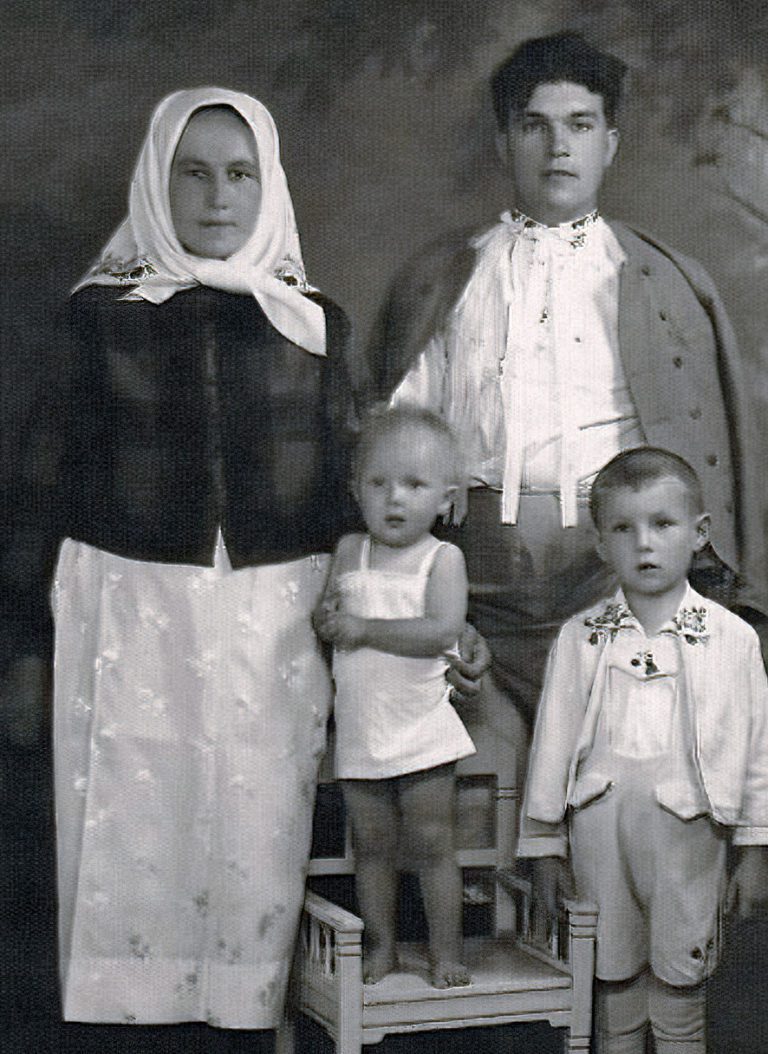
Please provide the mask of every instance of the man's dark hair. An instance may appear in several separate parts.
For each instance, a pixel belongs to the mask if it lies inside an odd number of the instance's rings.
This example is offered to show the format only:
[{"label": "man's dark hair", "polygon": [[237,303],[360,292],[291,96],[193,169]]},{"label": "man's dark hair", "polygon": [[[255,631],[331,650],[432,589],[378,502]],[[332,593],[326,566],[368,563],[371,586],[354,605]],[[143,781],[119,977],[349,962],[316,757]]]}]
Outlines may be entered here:
[{"label": "man's dark hair", "polygon": [[490,80],[494,109],[499,129],[506,131],[511,111],[518,113],[524,109],[536,87],[542,84],[570,82],[582,85],[592,92],[602,95],[605,115],[609,126],[615,126],[626,66],[618,57],[600,51],[587,42],[579,33],[563,32],[554,35],[527,40],[516,49],[507,60],[498,67]]},{"label": "man's dark hair", "polygon": [[589,504],[591,516],[596,527],[600,528],[600,508],[609,492],[624,488],[638,491],[652,483],[671,478],[679,481],[686,489],[691,506],[697,515],[704,511],[702,489],[697,474],[688,462],[673,452],[660,448],[647,446],[629,449],[618,454],[599,471],[591,487]]}]

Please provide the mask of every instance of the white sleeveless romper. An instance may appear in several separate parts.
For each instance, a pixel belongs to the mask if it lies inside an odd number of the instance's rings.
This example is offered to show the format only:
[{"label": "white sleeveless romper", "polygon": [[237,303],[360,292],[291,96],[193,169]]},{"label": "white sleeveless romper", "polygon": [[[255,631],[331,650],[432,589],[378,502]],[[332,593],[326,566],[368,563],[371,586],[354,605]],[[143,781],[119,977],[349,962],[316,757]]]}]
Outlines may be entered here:
[{"label": "white sleeveless romper", "polygon": [[[336,777],[352,779],[384,779],[431,768],[474,754],[476,748],[449,700],[450,689],[444,678],[448,665],[444,657],[405,657],[370,648],[361,648],[349,651],[335,650],[334,657],[336,744]],[[361,618],[400,619],[424,617],[427,578],[439,548],[446,543],[435,540],[415,574],[370,569],[370,537],[361,536],[359,569],[341,574],[338,584],[343,610]]]}]

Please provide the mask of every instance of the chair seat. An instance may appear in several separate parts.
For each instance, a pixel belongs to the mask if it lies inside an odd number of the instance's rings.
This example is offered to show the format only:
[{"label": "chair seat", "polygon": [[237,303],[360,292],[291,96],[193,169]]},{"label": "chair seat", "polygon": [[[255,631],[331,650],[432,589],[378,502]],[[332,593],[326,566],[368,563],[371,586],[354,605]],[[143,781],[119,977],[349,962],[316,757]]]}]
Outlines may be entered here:
[{"label": "chair seat", "polygon": [[573,1003],[571,979],[567,973],[539,959],[507,940],[479,938],[465,941],[465,962],[473,978],[470,985],[438,990],[429,983],[425,950],[415,945],[399,945],[401,971],[386,977],[376,985],[363,985],[362,1027],[363,1042],[376,1042],[386,1034],[395,1031],[416,1031],[507,1023],[518,1021],[548,1020],[555,1025],[565,1025]]},{"label": "chair seat", "polygon": [[516,945],[511,939],[483,938],[466,939],[464,943],[464,960],[472,979],[471,985],[444,989],[434,988],[429,981],[426,946],[410,942],[398,944],[399,971],[388,975],[376,985],[363,985],[363,1007],[399,1002],[433,1000],[438,1002],[482,995],[549,989],[568,989],[571,985],[571,977],[566,971],[532,956],[529,951]]},{"label": "chair seat", "polygon": [[[474,928],[482,927],[487,935],[465,939],[463,958],[472,979],[469,985],[437,990],[430,984],[426,945],[409,942],[398,945],[399,970],[373,985],[363,985],[364,920],[334,901],[350,902],[349,884],[320,881],[307,892],[298,947],[291,1008],[316,1021],[331,1038],[336,1054],[355,1054],[391,1035],[542,1021],[565,1031],[564,1046],[570,1053],[589,1054],[592,1025],[592,982],[594,967],[596,909],[583,903],[562,903],[553,918],[544,910],[530,884],[512,871],[520,794],[515,777],[524,763],[518,747],[527,743],[524,731],[508,721],[515,709],[498,693],[491,692],[479,702],[478,728],[470,729],[479,753],[461,762],[457,788],[457,866],[461,869],[466,907],[479,910],[464,920]],[[311,873],[317,876],[354,875],[354,865],[348,824],[343,837],[321,842],[325,850],[339,855],[314,859]],[[278,1032],[280,1054],[292,1054],[290,1027]],[[343,816],[341,802],[329,792],[325,804],[336,802],[336,815]]]}]

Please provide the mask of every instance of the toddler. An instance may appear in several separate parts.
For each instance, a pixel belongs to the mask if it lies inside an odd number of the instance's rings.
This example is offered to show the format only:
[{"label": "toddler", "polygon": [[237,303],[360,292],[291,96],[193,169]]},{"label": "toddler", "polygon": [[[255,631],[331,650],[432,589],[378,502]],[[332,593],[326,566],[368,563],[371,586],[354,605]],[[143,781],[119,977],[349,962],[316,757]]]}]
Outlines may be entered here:
[{"label": "toddler", "polygon": [[429,958],[432,983],[440,988],[470,983],[461,950],[462,884],[454,853],[454,769],[456,760],[474,753],[474,745],[449,700],[445,652],[453,647],[465,623],[468,584],[461,550],[432,536],[431,529],[437,517],[447,513],[457,488],[457,447],[448,426],[434,414],[414,408],[397,408],[371,414],[360,436],[352,485],[369,533],[343,536],[337,546],[326,591],[315,619],[320,636],[334,644],[336,771],[343,784],[356,853],[358,898],[365,923],[364,982],[375,983],[396,967],[395,931],[399,827],[408,857],[418,871],[429,930]]},{"label": "toddler", "polygon": [[[597,962],[597,1026],[600,1054],[644,1054],[649,1025],[659,1054],[705,1053],[705,983],[719,957],[722,910],[737,902],[744,916],[766,892],[768,827],[768,687],[755,631],[737,616],[693,591],[686,579],[693,556],[708,543],[708,524],[697,476],[686,462],[668,451],[647,447],[623,451],[598,473],[591,492],[591,513],[599,535],[599,552],[615,572],[621,587],[615,596],[570,619],[562,629],[550,655],[531,754],[523,812],[520,855],[534,857],[534,878],[550,906],[573,877],[579,895],[598,905]],[[737,862],[726,893],[727,843],[736,846]]]}]

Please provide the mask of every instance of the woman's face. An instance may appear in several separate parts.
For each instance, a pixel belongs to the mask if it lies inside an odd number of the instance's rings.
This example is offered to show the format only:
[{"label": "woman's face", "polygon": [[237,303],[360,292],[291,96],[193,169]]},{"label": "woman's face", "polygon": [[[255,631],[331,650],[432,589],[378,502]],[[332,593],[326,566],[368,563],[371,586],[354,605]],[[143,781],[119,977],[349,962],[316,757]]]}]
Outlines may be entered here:
[{"label": "woman's face", "polygon": [[169,189],[171,218],[179,241],[187,252],[203,257],[225,259],[242,248],[254,230],[261,203],[261,185],[256,141],[251,130],[235,112],[224,108],[211,108],[197,113],[190,119],[179,141],[172,163]]}]

